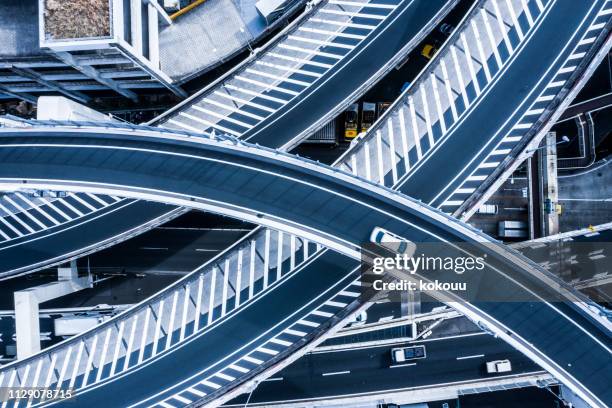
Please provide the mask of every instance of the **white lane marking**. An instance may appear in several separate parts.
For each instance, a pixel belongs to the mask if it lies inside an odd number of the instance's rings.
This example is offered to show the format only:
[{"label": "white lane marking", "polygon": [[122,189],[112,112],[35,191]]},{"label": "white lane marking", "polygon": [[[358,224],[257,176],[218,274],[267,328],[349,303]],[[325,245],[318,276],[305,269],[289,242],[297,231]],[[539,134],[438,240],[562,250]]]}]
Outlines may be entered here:
[{"label": "white lane marking", "polygon": [[259,365],[263,363],[263,360],[258,359],[250,356],[244,356],[243,359],[254,364],[255,364]]},{"label": "white lane marking", "polygon": [[[269,89],[288,94],[289,95],[296,96],[300,93],[288,89],[276,86],[263,82],[256,80],[251,79],[240,75],[236,75],[235,79],[252,84],[257,85],[267,90]],[[285,104],[288,101],[284,101]],[[261,94],[257,95],[260,96]]]},{"label": "white lane marking", "polygon": [[327,9],[323,8],[318,12],[329,14],[341,15],[346,16],[362,18],[370,19],[383,20],[387,17],[386,16],[374,14],[366,13],[354,12],[334,10]]},{"label": "white lane marking", "polygon": [[347,303],[334,301],[330,300],[324,303],[324,305],[326,305],[330,306],[343,308],[343,307],[347,306]]},{"label": "white lane marking", "polygon": [[302,86],[307,87],[311,85],[309,82],[307,82],[286,77],[282,77],[276,74],[272,74],[264,72],[250,68],[248,68],[244,71],[246,72],[275,80],[278,80],[282,82],[292,83],[293,84]]},{"label": "white lane marking", "polygon": [[355,48],[355,46],[340,43],[336,43],[332,41],[322,41],[314,39],[299,36],[295,35],[290,35],[287,37],[291,40],[308,43],[314,44],[320,46],[340,48],[344,49],[351,50]]},{"label": "white lane marking", "polygon": [[57,201],[59,202],[55,203],[54,203],[50,200],[44,198],[42,199],[48,207],[52,209],[63,217],[69,222],[72,218],[69,216],[63,211],[58,208],[55,204],[57,204],[61,203],[76,213],[80,215],[82,215],[83,214],[75,210],[77,209],[72,209],[67,205],[63,199]]},{"label": "white lane marking", "polygon": [[319,325],[320,324],[307,320],[303,319],[299,319],[297,323],[303,325],[311,327],[318,327]]},{"label": "white lane marking", "polygon": [[274,355],[278,354],[278,351],[265,347],[261,346],[256,349],[256,351],[266,354],[275,356]]},{"label": "white lane marking", "polygon": [[315,18],[311,18],[309,21],[321,23],[326,24],[335,25],[343,27],[348,27],[353,28],[373,30],[377,27],[373,25],[357,24],[353,23],[336,21],[324,19]]},{"label": "white lane marking", "polygon": [[204,98],[202,102],[217,106],[230,112],[231,113],[237,113],[241,115],[249,117],[260,121],[266,118],[243,110],[237,107],[226,105],[212,99]]},{"label": "white lane marking", "polygon": [[[208,127],[212,127],[223,131],[229,133],[234,136],[241,136],[238,132],[222,126],[203,119],[189,114],[185,112],[180,112],[179,115],[180,115],[201,123],[207,126]],[[200,130],[197,131],[201,131],[201,128]]]},{"label": "white lane marking", "polygon": [[283,331],[285,332],[284,333],[296,336],[301,337],[305,336],[307,333],[302,331],[291,329],[287,329]]},{"label": "white lane marking", "polygon": [[85,201],[80,197],[74,193],[68,193],[68,195],[77,201],[81,204],[86,207],[92,211],[95,211],[96,209],[96,208],[92,206],[92,205]]},{"label": "white lane marking", "polygon": [[581,59],[586,55],[586,52],[578,52],[580,53],[575,53],[571,54],[568,58],[568,60]]},{"label": "white lane marking", "polygon": [[391,9],[392,10],[396,8],[398,6],[386,4],[370,3],[355,2],[343,0],[330,0],[329,4],[334,4],[352,6],[368,8],[370,8]]},{"label": "white lane marking", "polygon": [[222,387],[220,385],[213,382],[205,379],[199,383],[214,389],[218,389]]},{"label": "white lane marking", "polygon": [[293,57],[280,54],[272,52],[270,52],[266,54],[275,58],[282,59],[288,61],[301,63],[306,65],[310,65],[328,69],[333,67],[333,65],[309,60],[307,59]]},{"label": "white lane marking", "polygon": [[325,376],[329,376],[340,375],[348,374],[351,372],[348,370],[344,371],[332,372],[324,373],[320,374],[325,377]]},{"label": "white lane marking", "polygon": [[400,364],[390,365],[389,368],[400,368],[405,367],[414,366],[418,363],[408,363],[404,364]]},{"label": "white lane marking", "polygon": [[298,31],[310,32],[311,33],[321,34],[338,37],[361,40],[365,39],[367,36],[364,35],[350,34],[342,32],[337,32],[325,30],[311,28],[305,27],[298,27]]},{"label": "white lane marking", "polygon": [[285,379],[282,377],[271,377],[263,380],[264,382],[268,381],[272,382],[270,381],[282,381]]},{"label": "white lane marking", "polygon": [[177,400],[182,403],[187,404],[193,403],[192,402],[192,401],[178,394],[175,395],[171,397]]},{"label": "white lane marking", "polygon": [[479,354],[477,355],[472,355],[456,357],[456,360],[464,360],[468,359],[481,358],[485,356],[484,354]]},{"label": "white lane marking", "polygon": [[314,315],[316,315],[321,316],[326,318],[334,316],[333,315],[332,313],[316,310],[311,313]]},{"label": "white lane marking", "polygon": [[317,78],[320,78],[323,74],[318,73],[297,68],[287,66],[278,64],[275,64],[263,61],[255,61],[255,64],[258,65],[269,67],[288,72],[296,73]]},{"label": "white lane marking", "polygon": [[[265,99],[272,102],[278,103],[282,105],[286,104],[287,102],[286,100],[273,97],[275,96],[266,95],[259,92],[252,91],[249,89],[245,89],[234,85],[226,84],[225,87],[234,91],[253,96],[257,98]],[[258,106],[262,106],[261,109],[268,110],[268,112],[276,112],[276,110],[271,108],[264,109],[262,104]]]},{"label": "white lane marking", "polygon": [[227,367],[229,368],[236,371],[243,373],[247,373],[249,371],[248,369],[243,367],[236,364],[231,364]]},{"label": "white lane marking", "polygon": [[227,381],[234,381],[236,378],[232,376],[225,374],[221,372],[217,373],[214,375],[216,376]]},{"label": "white lane marking", "polygon": [[589,37],[591,38],[581,39],[583,40],[579,41],[578,46],[585,45],[593,43],[596,39],[596,37]]},{"label": "white lane marking", "polygon": [[272,338],[271,340],[270,338],[270,342],[284,346],[289,346],[293,343],[287,341],[276,338]]},{"label": "white lane marking", "polygon": [[191,393],[199,397],[203,397],[207,394],[205,393],[200,391],[193,387],[190,387],[186,389],[186,391]]},{"label": "white lane marking", "polygon": [[315,50],[307,49],[297,46],[290,45],[284,44],[279,44],[278,47],[295,51],[297,51],[311,55],[314,55],[326,57],[339,60],[343,58],[343,56],[341,55]]}]

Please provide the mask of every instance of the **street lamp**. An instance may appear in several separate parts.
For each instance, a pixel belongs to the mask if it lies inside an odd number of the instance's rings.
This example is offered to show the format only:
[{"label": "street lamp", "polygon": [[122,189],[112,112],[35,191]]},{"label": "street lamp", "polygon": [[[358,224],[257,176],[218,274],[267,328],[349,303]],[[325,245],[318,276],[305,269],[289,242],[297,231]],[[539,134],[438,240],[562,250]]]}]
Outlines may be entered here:
[{"label": "street lamp", "polygon": [[[555,143],[555,146],[565,143],[569,142],[570,140],[568,136],[564,135],[561,137],[561,141]],[[546,148],[547,147],[546,145],[533,149],[527,150],[526,153],[532,153],[538,150]]]}]

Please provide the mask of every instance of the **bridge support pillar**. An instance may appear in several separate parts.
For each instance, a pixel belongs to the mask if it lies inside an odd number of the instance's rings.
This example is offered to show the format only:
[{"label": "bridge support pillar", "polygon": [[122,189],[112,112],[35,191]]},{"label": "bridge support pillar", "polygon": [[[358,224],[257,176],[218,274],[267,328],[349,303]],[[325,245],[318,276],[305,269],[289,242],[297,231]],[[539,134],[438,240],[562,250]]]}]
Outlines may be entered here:
[{"label": "bridge support pillar", "polygon": [[22,359],[41,351],[40,340],[39,304],[49,300],[75,292],[92,286],[89,276],[85,277],[79,278],[76,266],[76,262],[72,261],[69,267],[62,267],[58,268],[58,281],[19,291],[14,293],[15,313],[17,348],[17,358]]}]

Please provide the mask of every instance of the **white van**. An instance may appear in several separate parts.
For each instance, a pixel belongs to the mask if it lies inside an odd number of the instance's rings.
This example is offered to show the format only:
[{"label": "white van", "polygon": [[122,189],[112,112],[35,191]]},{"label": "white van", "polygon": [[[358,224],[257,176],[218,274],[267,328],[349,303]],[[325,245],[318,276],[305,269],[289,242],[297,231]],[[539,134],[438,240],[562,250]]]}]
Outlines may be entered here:
[{"label": "white van", "polygon": [[487,362],[486,365],[487,373],[500,373],[511,372],[512,370],[511,364],[509,360],[505,359],[507,360],[499,360]]}]

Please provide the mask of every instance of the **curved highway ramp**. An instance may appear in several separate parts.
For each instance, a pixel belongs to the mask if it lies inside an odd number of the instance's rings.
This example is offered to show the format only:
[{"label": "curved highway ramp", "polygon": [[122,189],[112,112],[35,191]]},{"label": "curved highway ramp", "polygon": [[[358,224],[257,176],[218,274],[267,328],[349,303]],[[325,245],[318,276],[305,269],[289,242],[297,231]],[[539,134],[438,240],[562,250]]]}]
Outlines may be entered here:
[{"label": "curved highway ramp", "polygon": [[[185,278],[152,299],[85,334],[0,370],[1,386],[40,384],[77,388],[77,397],[82,405],[110,404],[112,396],[131,406],[187,404],[193,402],[217,405],[243,390],[240,385],[268,375],[299,356],[364,304],[359,294],[359,274],[353,269],[360,256],[360,243],[367,242],[371,230],[378,225],[415,242],[466,242],[465,252],[476,257],[486,253],[486,273],[471,275],[468,280],[504,302],[464,302],[458,294],[442,299],[458,301],[453,306],[519,349],[594,406],[609,405],[611,398],[607,380],[610,375],[610,323],[599,316],[599,310],[514,251],[493,243],[486,237],[442,213],[399,194],[334,169],[270,150],[247,145],[229,137],[198,137],[151,132],[87,131],[71,129],[43,130],[2,131],[0,176],[4,183],[41,188],[90,191],[136,198],[147,198],[238,217],[301,236],[338,251],[321,251],[280,280],[268,276],[268,288],[246,301],[242,295],[265,283],[265,278],[222,276],[221,297],[214,296],[218,279],[205,286],[198,274]],[[422,278],[454,281],[458,275],[441,271]],[[322,269],[314,260],[326,254],[326,263]],[[356,261],[347,263],[346,255]]]},{"label": "curved highway ramp", "polygon": [[[265,146],[286,150],[314,132],[361,95],[421,42],[455,5],[458,0],[322,0],[315,5],[263,47],[220,79],[153,121],[155,125],[180,131],[196,132],[213,131],[234,135]],[[148,202],[133,201],[94,212],[86,217],[68,213],[73,219],[68,223],[52,223],[35,207],[14,217],[26,218],[25,223],[33,223],[36,231],[26,233],[27,237],[3,243],[0,251],[9,261],[0,266],[0,277],[23,273],[62,262],[118,242],[148,230],[184,211],[175,207]],[[14,230],[6,233],[13,239]],[[15,221],[9,216],[8,223]]]}]

